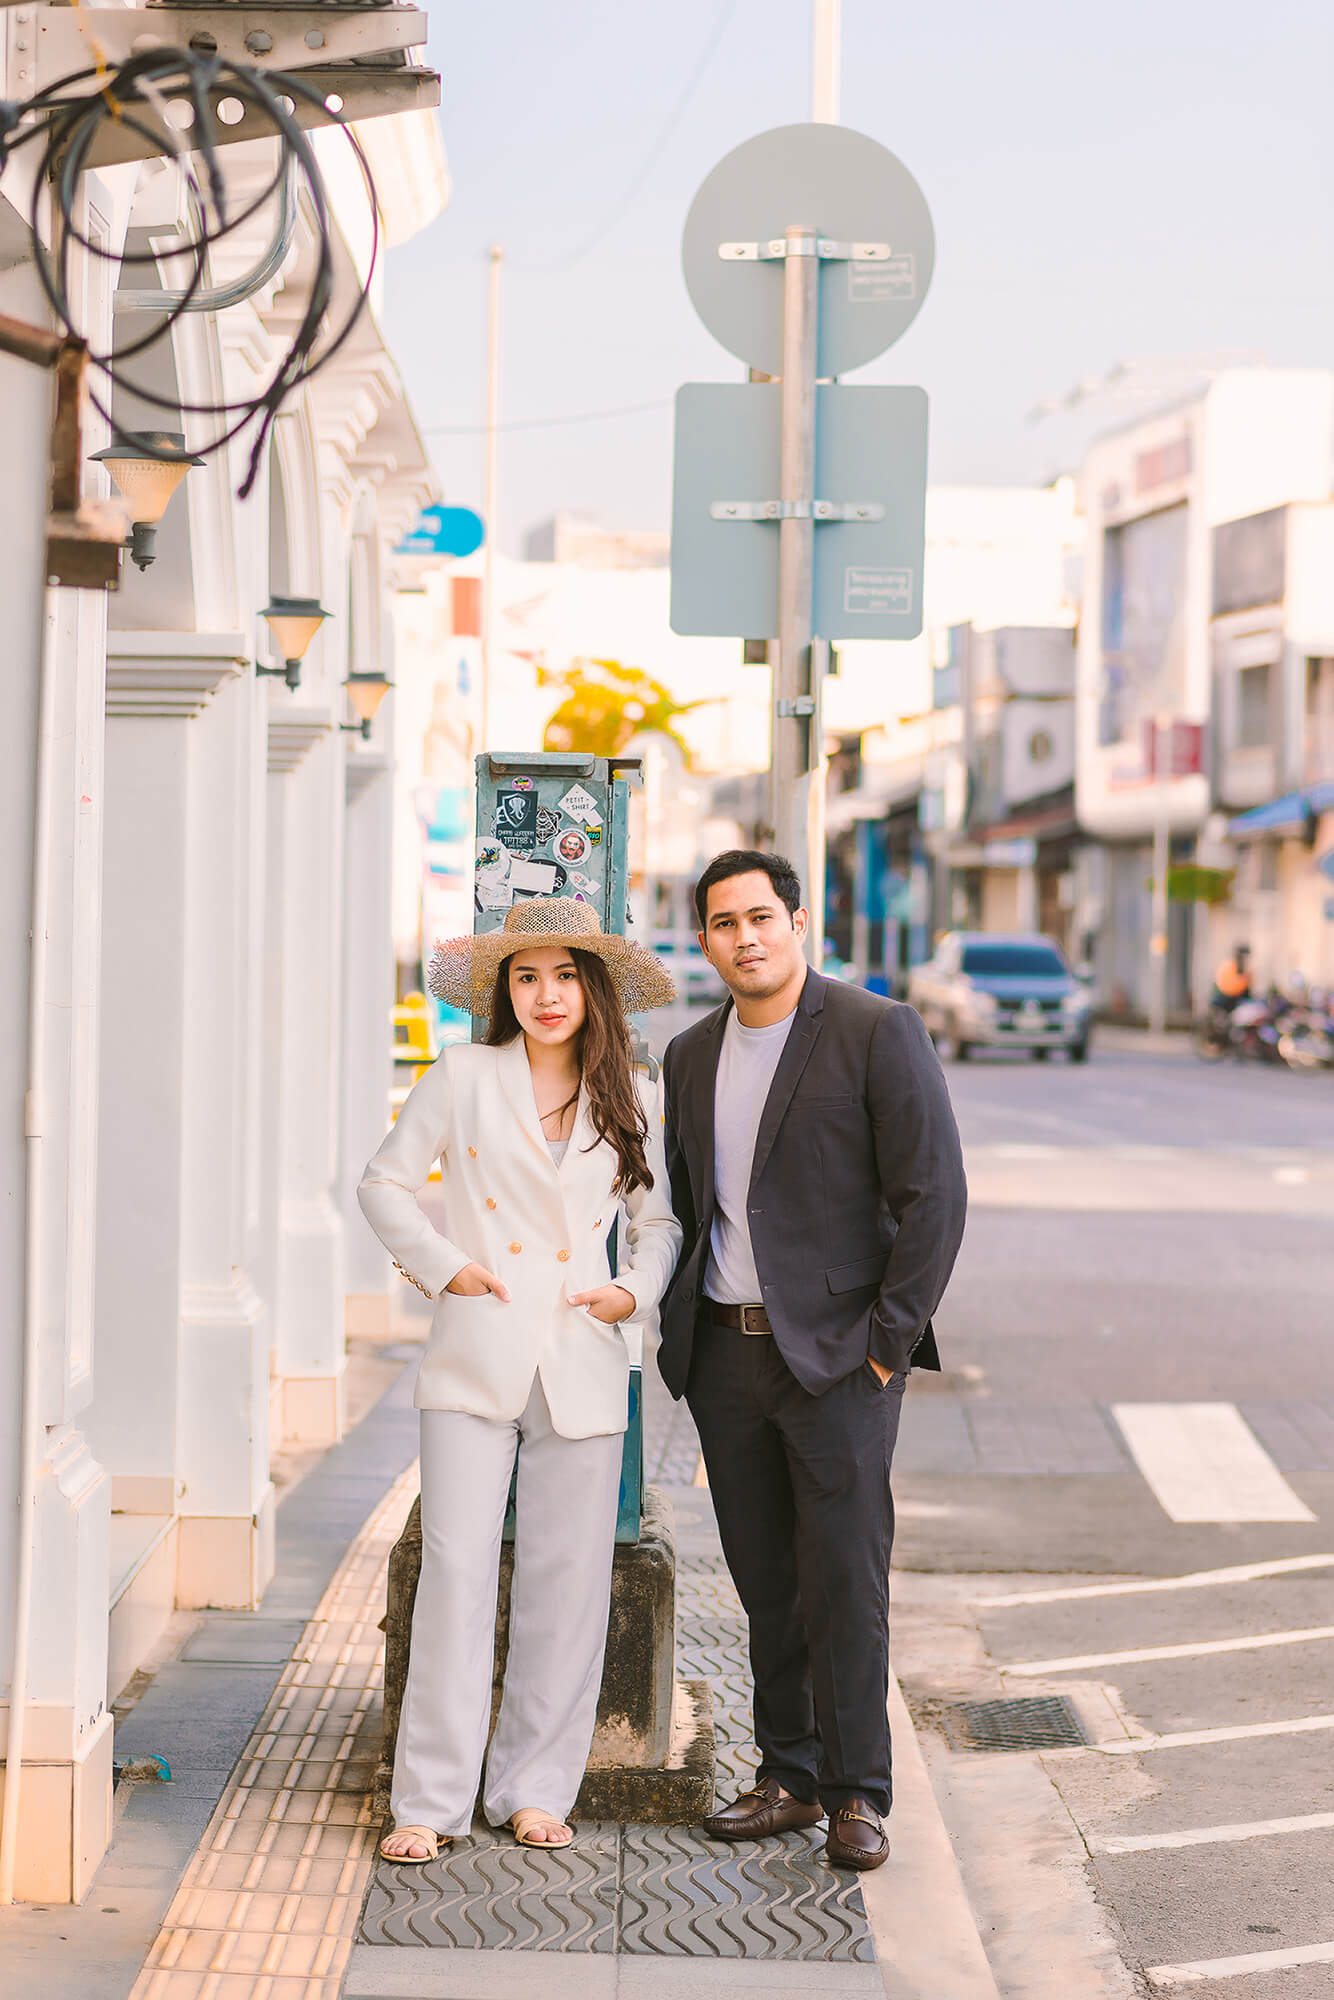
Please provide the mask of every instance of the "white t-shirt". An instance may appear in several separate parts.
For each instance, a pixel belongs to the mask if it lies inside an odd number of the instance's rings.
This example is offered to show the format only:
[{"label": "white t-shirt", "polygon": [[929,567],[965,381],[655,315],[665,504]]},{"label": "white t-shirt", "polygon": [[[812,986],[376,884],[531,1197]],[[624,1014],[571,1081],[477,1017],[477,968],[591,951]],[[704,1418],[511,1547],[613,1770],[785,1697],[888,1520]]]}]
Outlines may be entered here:
[{"label": "white t-shirt", "polygon": [[715,1209],[705,1287],[707,1296],[723,1304],[758,1304],[763,1301],[748,1226],[748,1198],[757,1133],[769,1091],[795,1016],[795,1012],[769,1027],[743,1027],[733,1009],[726,1022],[715,1087]]}]

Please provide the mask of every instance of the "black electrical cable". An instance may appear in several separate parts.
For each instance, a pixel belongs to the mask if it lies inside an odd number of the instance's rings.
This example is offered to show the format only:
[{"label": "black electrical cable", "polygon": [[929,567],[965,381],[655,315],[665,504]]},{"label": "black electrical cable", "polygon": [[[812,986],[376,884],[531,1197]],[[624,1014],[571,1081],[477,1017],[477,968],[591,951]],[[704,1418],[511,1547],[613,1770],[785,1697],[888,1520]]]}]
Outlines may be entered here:
[{"label": "black electrical cable", "polygon": [[[113,252],[82,231],[76,221],[79,178],[104,127],[110,122],[143,138],[155,154],[162,152],[162,130],[135,113],[155,110],[162,119],[170,102],[184,100],[191,112],[189,135],[174,156],[191,189],[197,225],[191,239],[170,254],[191,257],[194,268],[178,302],[164,309],[159,323],[116,353],[90,352],[90,363],[116,389],[163,411],[212,419],[223,426],[209,441],[192,443],[187,456],[213,454],[254,423],[248,466],[238,497],[246,498],[255,484],[274,422],[287,398],[343,347],[365,308],[379,252],[379,211],[369,164],[355,133],[301,73],[267,72],[193,50],[158,48],[109,69],[94,68],[60,80],[25,102],[0,105],[0,173],[19,146],[38,142],[41,156],[33,183],[30,228],[37,274],[57,322],[65,332],[83,338],[71,301],[69,261],[72,244],[97,261],[119,265],[156,264],[156,250]],[[315,223],[315,266],[303,314],[266,388],[256,398],[188,403],[129,379],[123,364],[167,338],[204,283],[209,250],[242,226],[275,195],[289,159],[304,178]],[[340,324],[328,333],[336,279],[332,226],[324,184],[308,135],[295,114],[298,99],[341,128],[358,162],[371,212],[371,250],[366,277]],[[219,160],[217,108],[230,97],[260,112],[280,140],[280,163],[265,188],[228,217],[226,181]],[[121,441],[163,457],[160,447],[116,423],[108,406],[90,389],[90,399]],[[52,207],[51,250],[41,238],[42,202],[49,189]],[[187,154],[201,155],[202,174],[189,165]]]}]

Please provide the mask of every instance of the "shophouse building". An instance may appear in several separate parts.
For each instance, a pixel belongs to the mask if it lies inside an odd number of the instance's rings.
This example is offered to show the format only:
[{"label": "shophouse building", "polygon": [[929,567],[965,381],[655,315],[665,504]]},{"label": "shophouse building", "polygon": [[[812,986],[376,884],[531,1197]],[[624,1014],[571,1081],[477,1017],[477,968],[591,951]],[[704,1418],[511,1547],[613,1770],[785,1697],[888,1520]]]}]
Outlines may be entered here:
[{"label": "shophouse building", "polygon": [[[388,1262],[364,1229],[352,1195],[361,1166],[383,1132],[390,1068],[391,692],[364,736],[345,683],[394,679],[388,615],[391,554],[434,485],[423,444],[371,304],[337,354],[286,398],[249,499],[240,500],[248,436],[191,468],[162,518],[154,562],[143,572],[124,559],[114,591],[46,587],[51,378],[19,358],[0,357],[6,424],[5,532],[1,540],[10,758],[0,792],[0,1731],[8,1758],[23,1738],[6,1790],[14,1894],[48,1903],[82,1897],[109,1837],[113,1703],[176,1609],[254,1606],[273,1569],[275,1496],[269,1456],[282,1443],[324,1444],[344,1426],[345,1329],[387,1326]],[[368,273],[371,218],[357,172],[330,160],[326,218],[299,199],[285,250],[258,281],[274,233],[271,203],[217,245],[199,305],[145,366],[180,405],[153,425],[182,433],[190,447],[204,434],[191,404],[230,400],[239,405],[265,386],[329,256],[336,299],[352,299]],[[170,261],[189,191],[158,157],[87,170],[79,188],[78,224],[109,252],[106,262],[73,258],[84,323],[95,348],[142,333],[158,305],[143,293],[178,281]],[[361,126],[384,234],[401,242],[437,215],[448,193],[439,135],[427,110],[368,120]],[[0,195],[0,312],[49,324],[27,234],[26,198],[9,177]],[[224,155],[237,208],[272,179],[276,141],[248,141]],[[261,615],[283,597],[315,600],[322,614],[295,676],[283,667],[296,642]],[[146,413],[126,397],[112,406],[118,426],[143,424]],[[162,246],[146,265],[118,265],[124,246]],[[90,415],[85,454],[109,444],[108,426]],[[83,464],[85,490],[106,492],[105,471]]]},{"label": "shophouse building", "polygon": [[[1100,1007],[1131,1018],[1148,1013],[1151,985],[1154,831],[1185,897],[1170,902],[1165,937],[1168,1012],[1184,1019],[1204,998],[1218,917],[1196,912],[1191,864],[1228,864],[1220,803],[1252,804],[1299,782],[1289,775],[1305,752],[1304,704],[1310,699],[1314,743],[1325,699],[1323,671],[1300,666],[1317,636],[1283,623],[1274,557],[1255,553],[1283,542],[1283,569],[1307,533],[1306,508],[1328,499],[1334,377],[1322,371],[1245,368],[1219,373],[1193,398],[1096,441],[1079,475],[1087,532],[1076,668],[1076,813],[1086,840],[1076,858],[1074,928],[1091,950]],[[1276,883],[1278,857],[1263,846],[1239,877],[1241,895],[1276,891],[1246,888],[1250,869]],[[1235,524],[1276,511],[1285,526],[1243,530]],[[1295,591],[1290,617],[1320,620]],[[1263,573],[1258,584],[1242,580],[1249,564]]]}]

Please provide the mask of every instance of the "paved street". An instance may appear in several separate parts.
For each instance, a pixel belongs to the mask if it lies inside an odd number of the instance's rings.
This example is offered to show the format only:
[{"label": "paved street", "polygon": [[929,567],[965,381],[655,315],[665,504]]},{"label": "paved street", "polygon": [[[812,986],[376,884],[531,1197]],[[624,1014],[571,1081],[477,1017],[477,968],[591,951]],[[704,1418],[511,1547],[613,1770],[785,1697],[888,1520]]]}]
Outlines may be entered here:
[{"label": "paved street", "polygon": [[[968,1154],[972,1203],[965,1249],[938,1324],[946,1376],[913,1378],[900,1441],[896,1664],[921,1732],[1001,1991],[1030,1999],[1184,1989],[1234,2000],[1318,2000],[1334,1982],[1334,1094],[1325,1078],[1198,1066],[1188,1054],[1145,1053],[1113,1034],[1086,1069],[997,1058],[951,1066],[950,1081]],[[1068,1696],[1092,1748],[1023,1755],[957,1749],[959,1702]]]}]

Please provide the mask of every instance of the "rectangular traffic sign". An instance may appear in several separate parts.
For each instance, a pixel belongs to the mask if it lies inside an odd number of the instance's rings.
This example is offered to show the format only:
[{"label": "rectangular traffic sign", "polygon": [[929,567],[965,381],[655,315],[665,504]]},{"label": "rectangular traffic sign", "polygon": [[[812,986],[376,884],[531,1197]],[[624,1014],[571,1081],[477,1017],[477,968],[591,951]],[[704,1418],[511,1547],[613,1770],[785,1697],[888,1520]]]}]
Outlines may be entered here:
[{"label": "rectangular traffic sign", "polygon": [[[919,388],[828,384],[817,387],[813,618],[814,635],[830,640],[914,638],[921,632],[928,399]],[[753,508],[779,500],[780,384],[688,384],[677,395],[673,509],[671,625],[678,634],[774,638],[778,635],[778,516],[754,519]],[[821,503],[840,511],[840,518],[820,518]],[[729,517],[718,510],[730,503],[748,512]],[[866,518],[846,517],[859,504],[871,510]]]}]

